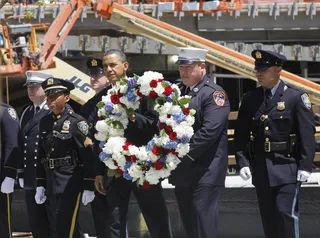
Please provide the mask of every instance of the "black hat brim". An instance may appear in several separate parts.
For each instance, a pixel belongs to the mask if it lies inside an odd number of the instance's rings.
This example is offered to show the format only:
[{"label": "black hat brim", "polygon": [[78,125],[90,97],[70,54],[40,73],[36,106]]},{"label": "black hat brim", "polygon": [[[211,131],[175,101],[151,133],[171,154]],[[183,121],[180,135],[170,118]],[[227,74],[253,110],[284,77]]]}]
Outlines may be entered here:
[{"label": "black hat brim", "polygon": [[175,64],[180,65],[189,65],[199,63],[203,62],[202,61],[194,60],[177,60],[175,63]]},{"label": "black hat brim", "polygon": [[89,71],[90,75],[97,75],[105,73],[104,72],[102,68],[98,67],[91,67]]}]

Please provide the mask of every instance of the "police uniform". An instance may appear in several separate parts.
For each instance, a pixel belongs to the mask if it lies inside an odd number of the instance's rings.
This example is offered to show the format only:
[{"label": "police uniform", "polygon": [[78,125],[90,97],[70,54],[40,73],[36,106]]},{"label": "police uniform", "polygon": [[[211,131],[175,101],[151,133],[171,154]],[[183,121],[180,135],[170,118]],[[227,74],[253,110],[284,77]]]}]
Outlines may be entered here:
[{"label": "police uniform", "polygon": [[[224,186],[226,176],[228,161],[228,144],[227,131],[228,117],[230,110],[228,98],[225,91],[219,86],[214,83],[208,76],[204,76],[201,81],[195,84],[190,91],[185,85],[180,86],[182,94],[191,96],[190,108],[196,109],[195,122],[193,126],[194,134],[190,142],[190,152],[185,156],[170,177],[169,182],[175,185],[175,192],[181,216],[184,226],[188,238],[213,238],[217,237],[218,229],[218,202],[220,191],[220,187]],[[179,52],[179,57],[177,63],[184,65],[205,62],[205,59],[207,51],[195,48],[181,48]]]},{"label": "police uniform", "polygon": [[8,185],[13,189],[14,185],[14,180],[16,177],[18,165],[18,160],[20,156],[20,151],[19,147],[21,144],[20,136],[19,120],[15,110],[7,104],[0,102],[0,121],[1,119],[0,128],[1,139],[0,148],[0,180],[1,184],[0,201],[0,238],[12,238],[11,223],[11,213],[12,193],[3,193],[3,189],[4,185],[6,179],[10,179],[13,183]]},{"label": "police uniform", "polygon": [[[45,204],[37,204],[34,199],[36,191],[36,169],[38,157],[37,157],[39,137],[39,128],[38,126],[41,119],[45,116],[51,113],[47,105],[45,100],[41,105],[35,106],[33,103],[28,105],[24,108],[20,117],[20,124],[23,141],[22,149],[23,155],[18,172],[19,179],[23,179],[23,188],[25,192],[25,199],[27,207],[28,217],[29,222],[32,234],[34,238],[51,237],[53,229],[52,219],[53,215],[51,212],[48,199]],[[53,76],[51,74],[38,71],[26,71],[26,82],[23,86],[32,85],[40,85],[46,79]]]},{"label": "police uniform", "polygon": [[[312,168],[312,163],[315,153],[315,138],[314,115],[311,109],[311,103],[307,94],[301,90],[285,83],[280,80],[269,93],[262,87],[258,87],[256,90],[246,93],[243,97],[239,112],[235,136],[236,156],[237,162],[240,168],[248,167],[250,162],[252,173],[252,181],[255,186],[265,235],[266,237],[275,238],[293,238],[299,237],[298,196],[301,182],[297,182],[297,175],[298,171],[306,171],[311,172]],[[282,67],[285,57],[276,53],[268,51],[257,50],[252,52],[252,55],[255,59],[255,69],[259,70],[263,70],[271,66],[277,66]]]},{"label": "police uniform", "polygon": [[[61,114],[57,115],[53,113],[42,118],[39,124],[39,135],[40,133],[37,166],[37,188],[46,187],[46,191],[50,199],[50,205],[55,215],[54,220],[55,224],[55,228],[53,237],[81,237],[78,221],[79,210],[81,195],[87,191],[94,191],[93,164],[93,154],[92,141],[88,134],[89,129],[87,123],[83,117],[70,110],[65,109]],[[69,93],[74,87],[73,83],[56,78],[49,78],[41,84],[47,95],[54,93]]]},{"label": "police uniform", "polygon": [[[110,203],[110,190],[106,196],[99,193],[100,192],[95,192],[95,197],[91,204],[92,213],[95,226],[96,234],[97,238],[104,238],[127,237],[126,220],[120,221],[119,212],[119,208],[115,205]],[[102,96],[106,95],[111,86],[109,86],[102,90],[84,104],[82,106],[80,109],[80,114],[87,120],[89,127],[89,131],[93,139],[96,132],[94,127],[97,121],[98,117],[97,113],[98,109],[96,105],[102,100]],[[103,64],[101,59],[93,58],[89,58],[87,62],[87,66],[89,70],[89,75],[103,75]],[[109,185],[112,179],[106,175],[105,180],[105,186]],[[95,154],[95,158],[98,158],[98,145],[96,142],[94,148]],[[95,159],[95,163],[99,163],[99,159]],[[104,174],[104,171],[101,173]]]}]

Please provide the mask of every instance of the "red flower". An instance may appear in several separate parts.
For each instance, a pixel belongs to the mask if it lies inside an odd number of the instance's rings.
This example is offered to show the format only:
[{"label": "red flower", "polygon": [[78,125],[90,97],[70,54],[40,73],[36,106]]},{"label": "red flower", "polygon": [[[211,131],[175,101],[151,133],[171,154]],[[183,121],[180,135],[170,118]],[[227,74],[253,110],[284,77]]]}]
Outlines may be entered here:
[{"label": "red flower", "polygon": [[114,95],[110,95],[112,96],[110,97],[113,104],[119,104],[120,102],[120,97],[116,94],[112,94]]},{"label": "red flower", "polygon": [[102,150],[99,146],[98,149],[97,149],[99,153],[103,151]]},{"label": "red flower", "polygon": [[129,146],[133,144],[129,142],[124,142],[126,143],[122,146],[123,150],[126,150],[127,151]]},{"label": "red flower", "polygon": [[143,185],[143,189],[148,190],[150,189],[150,185],[149,182],[145,181],[144,181]]},{"label": "red flower", "polygon": [[158,83],[157,80],[153,80],[148,84],[153,88],[157,87]]},{"label": "red flower", "polygon": [[173,130],[171,126],[167,126],[163,129],[165,129],[165,131],[169,136],[173,131]]},{"label": "red flower", "polygon": [[172,155],[173,154],[177,156],[178,156],[179,153],[177,152],[173,149],[171,151]]},{"label": "red flower", "polygon": [[138,89],[137,94],[140,98],[144,98],[145,97]]},{"label": "red flower", "polygon": [[185,115],[189,115],[190,111],[190,109],[188,108],[186,108],[182,110]]},{"label": "red flower", "polygon": [[174,132],[173,132],[169,134],[169,138],[172,140],[177,140],[177,134]]},{"label": "red flower", "polygon": [[166,86],[168,87],[165,87],[165,89],[163,93],[164,95],[169,96],[173,91],[173,90],[170,86]]},{"label": "red flower", "polygon": [[171,116],[171,114],[167,114],[167,118],[170,118]]},{"label": "red flower", "polygon": [[117,162],[113,160],[115,166],[118,166]]},{"label": "red flower", "polygon": [[153,167],[157,170],[161,170],[163,168],[163,164],[159,161],[156,161],[153,165]]},{"label": "red flower", "polygon": [[136,156],[135,155],[131,155],[130,157],[130,161],[134,163],[136,162]]},{"label": "red flower", "polygon": [[155,100],[158,96],[158,94],[154,91],[153,90],[149,93],[149,97],[153,100]]},{"label": "red flower", "polygon": [[165,80],[161,79],[156,80],[159,82],[163,82]]},{"label": "red flower", "polygon": [[158,156],[159,154],[160,156],[161,151],[160,147],[156,146],[154,146],[154,148],[152,150],[153,153]]},{"label": "red flower", "polygon": [[120,88],[118,91],[118,96],[121,97],[124,95],[120,92]]},{"label": "red flower", "polygon": [[164,123],[160,123],[159,126],[160,131],[161,130],[166,128],[166,124]]},{"label": "red flower", "polygon": [[116,170],[118,174],[123,175],[123,171],[119,168]]},{"label": "red flower", "polygon": [[99,115],[98,120],[102,120],[103,118],[104,117],[100,116]]}]

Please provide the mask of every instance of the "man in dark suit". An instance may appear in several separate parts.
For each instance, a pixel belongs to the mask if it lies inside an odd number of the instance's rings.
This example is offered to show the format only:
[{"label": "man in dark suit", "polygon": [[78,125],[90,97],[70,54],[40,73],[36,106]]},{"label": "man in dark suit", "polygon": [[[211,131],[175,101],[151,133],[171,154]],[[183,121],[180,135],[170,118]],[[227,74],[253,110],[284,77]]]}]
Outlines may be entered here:
[{"label": "man in dark suit", "polygon": [[[114,195],[109,191],[107,196],[98,192],[95,192],[95,197],[91,204],[92,213],[95,226],[96,234],[97,238],[106,238],[127,237],[126,220],[123,221],[124,225],[121,225],[119,214],[119,209],[116,204],[112,203],[113,200],[109,198]],[[94,134],[96,133],[95,127],[98,117],[97,113],[98,111],[97,104],[102,100],[102,96],[106,95],[108,91],[111,87],[109,81],[104,74],[102,59],[93,58],[89,58],[87,62],[87,66],[89,70],[90,79],[90,83],[92,88],[96,94],[82,106],[80,110],[80,114],[87,120],[92,138],[94,138]],[[112,180],[112,178],[106,176],[103,190],[107,190],[106,189]],[[95,157],[98,158],[98,141],[94,146]]]},{"label": "man in dark suit", "polygon": [[269,238],[299,238],[298,196],[301,184],[311,175],[312,163],[315,153],[315,138],[314,115],[312,111],[310,99],[306,93],[280,80],[280,74],[283,64],[286,60],[285,56],[270,51],[256,50],[251,53],[255,60],[256,75],[261,87],[244,95],[240,107],[235,135],[236,157],[240,170],[240,176],[245,180],[250,179],[252,169],[252,181],[255,186],[265,235]]},{"label": "man in dark suit", "polygon": [[34,197],[36,193],[36,169],[38,157],[37,156],[39,136],[39,121],[45,116],[51,113],[46,103],[46,97],[44,91],[41,86],[41,83],[46,79],[53,76],[51,74],[38,71],[26,71],[26,81],[25,85],[27,88],[28,96],[32,103],[28,105],[24,108],[20,117],[20,123],[23,140],[23,157],[20,163],[20,169],[18,170],[19,184],[24,189],[30,228],[33,236],[35,238],[51,237],[53,233],[52,220],[52,214],[49,207],[49,201],[40,205],[36,203]]},{"label": "man in dark suit", "polygon": [[50,198],[50,202],[51,210],[54,211],[54,230],[53,237],[69,237],[78,238],[82,237],[78,223],[78,219],[80,204],[80,200],[85,206],[94,199],[93,157],[93,142],[89,135],[89,126],[83,117],[66,108],[66,103],[70,100],[69,93],[75,86],[70,82],[62,79],[50,77],[41,84],[47,96],[47,103],[52,113],[42,118],[39,123],[39,144],[37,156],[37,185],[35,199],[37,204],[43,204],[46,200],[47,194]]},{"label": "man in dark suit", "polygon": [[214,83],[206,74],[206,67],[205,60],[207,51],[202,49],[194,48],[181,48],[179,51],[179,57],[177,63],[179,66],[180,76],[183,82],[181,89],[182,95],[187,95],[191,96],[190,107],[196,110],[195,118],[195,122],[193,126],[194,134],[190,142],[190,151],[185,157],[181,158],[181,162],[171,176],[169,182],[175,185],[175,192],[181,216],[188,238],[216,238],[218,230],[218,203],[220,192],[220,187],[224,186],[226,176],[228,161],[228,143],[227,132],[228,116],[230,111],[229,102],[226,92],[219,86]]},{"label": "man in dark suit", "polygon": [[0,102],[0,181],[1,185],[0,198],[0,238],[12,238],[11,221],[11,214],[12,194],[14,190],[14,186],[18,165],[20,154],[21,138],[19,124],[19,120],[15,110],[7,104]]},{"label": "man in dark suit", "polygon": [[[136,184],[121,177],[112,182],[111,187],[114,190],[118,197],[118,204],[120,212],[120,221],[122,228],[120,229],[125,229],[125,222],[127,219],[128,206],[130,197],[131,190],[133,191],[145,220],[152,238],[172,238],[172,233],[169,216],[162,190],[161,184],[150,186],[150,189],[146,190],[137,186]],[[125,138],[136,146],[146,145],[153,135],[159,131],[154,120],[155,116],[146,101],[142,99],[140,107],[129,119],[129,123],[128,127],[125,131]],[[110,49],[104,55],[103,60],[104,72],[110,83],[114,84],[123,77],[126,77],[126,72],[129,66],[125,55],[121,50],[115,49]],[[108,195],[105,190],[105,176],[107,176],[104,163],[99,161],[96,173],[96,179],[95,184],[96,188],[99,193]]]}]

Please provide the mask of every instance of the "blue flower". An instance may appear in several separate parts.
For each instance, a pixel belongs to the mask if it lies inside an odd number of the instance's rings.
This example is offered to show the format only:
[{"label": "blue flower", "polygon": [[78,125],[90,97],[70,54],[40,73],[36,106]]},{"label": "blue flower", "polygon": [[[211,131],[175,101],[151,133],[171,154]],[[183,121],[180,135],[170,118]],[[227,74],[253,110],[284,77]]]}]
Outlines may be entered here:
[{"label": "blue flower", "polygon": [[105,105],[105,107],[104,107],[107,112],[111,113],[113,109],[113,104],[111,102],[107,102]]},{"label": "blue flower", "polygon": [[148,151],[151,151],[153,148],[155,144],[154,140],[150,140],[147,145],[147,147],[146,147]]},{"label": "blue flower", "polygon": [[132,163],[131,161],[127,161],[124,167],[125,171],[126,170],[131,167]]},{"label": "blue flower", "polygon": [[136,84],[137,83],[135,78],[133,77],[134,78],[129,78],[128,81],[128,86],[129,88],[133,88]]},{"label": "blue flower", "polygon": [[182,136],[181,141],[181,143],[185,144],[189,142],[190,138],[186,136]]},{"label": "blue flower", "polygon": [[122,114],[120,113],[115,113],[114,116],[119,117],[121,117]]},{"label": "blue flower", "polygon": [[170,95],[166,97],[167,102],[173,102],[172,97]]},{"label": "blue flower", "polygon": [[172,141],[171,139],[170,141],[168,141],[164,147],[167,149],[176,149],[178,145],[179,144],[177,140]]},{"label": "blue flower", "polygon": [[132,180],[133,179],[129,174],[127,170],[125,170],[123,174],[123,177],[127,180]]},{"label": "blue flower", "polygon": [[105,142],[103,141],[99,143],[99,146],[102,150],[105,144]]},{"label": "blue flower", "polygon": [[186,116],[181,112],[177,113],[176,113],[172,115],[173,119],[178,123],[180,123],[186,120]]},{"label": "blue flower", "polygon": [[99,155],[99,159],[102,161],[109,159],[111,156],[111,155],[104,152],[101,152]]},{"label": "blue flower", "polygon": [[152,167],[153,163],[150,161],[146,161],[146,163],[145,163],[147,167]]},{"label": "blue flower", "polygon": [[167,159],[167,156],[163,156],[165,155],[161,156],[160,157],[160,162],[164,163]]},{"label": "blue flower", "polygon": [[127,96],[129,102],[134,102],[136,98],[136,95],[132,92],[134,91],[130,90],[128,91],[126,96]]}]

